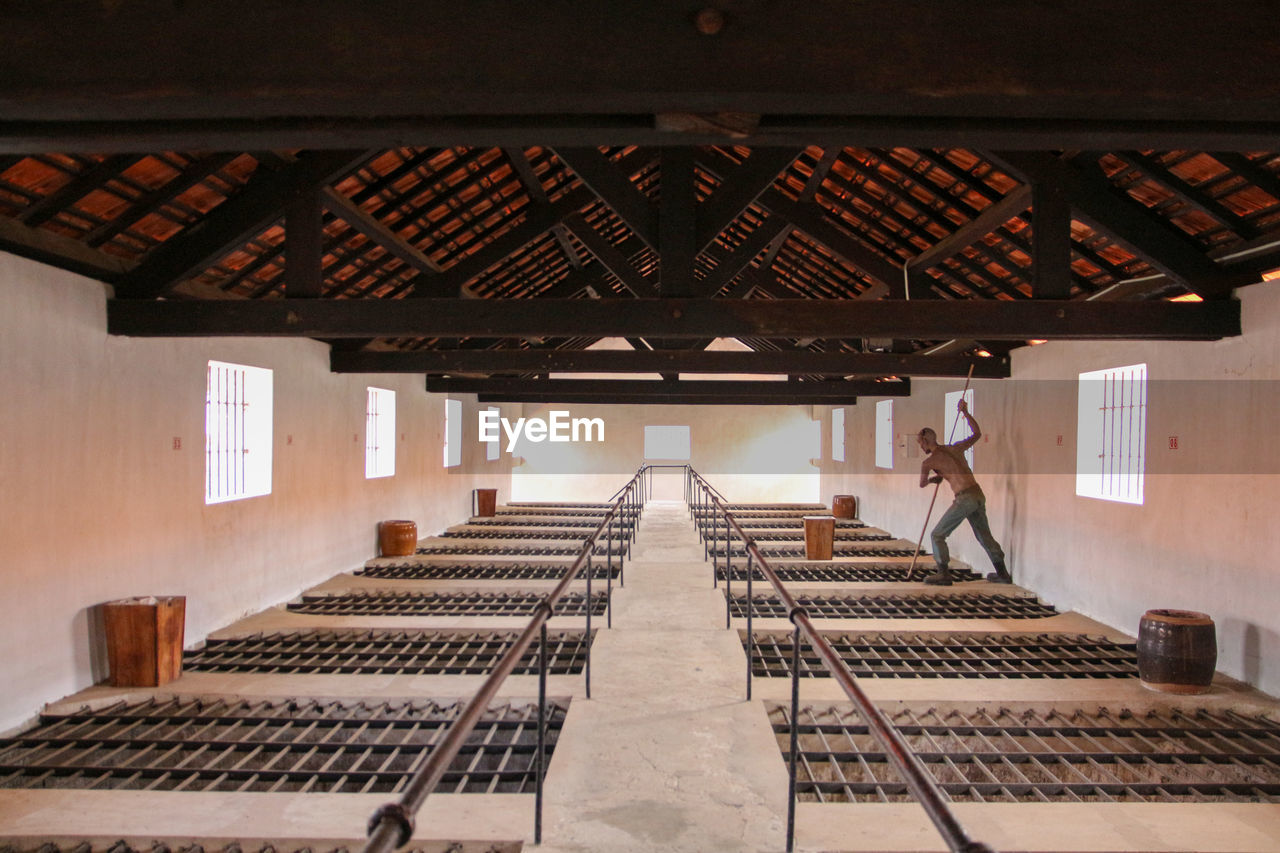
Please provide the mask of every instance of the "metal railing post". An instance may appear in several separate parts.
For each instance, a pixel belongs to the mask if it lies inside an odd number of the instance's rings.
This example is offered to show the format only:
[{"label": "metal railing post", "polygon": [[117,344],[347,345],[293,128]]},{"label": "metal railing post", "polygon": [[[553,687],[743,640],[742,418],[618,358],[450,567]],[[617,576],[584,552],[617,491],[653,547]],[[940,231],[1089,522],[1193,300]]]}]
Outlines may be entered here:
[{"label": "metal railing post", "polygon": [[584,666],[585,678],[585,695],[587,699],[591,698],[590,688],[591,682],[591,672],[590,668],[592,639],[591,629],[592,611],[591,600],[593,565],[592,556],[589,550],[586,565],[587,579],[586,590],[587,602],[586,615],[585,642],[586,646]]},{"label": "metal railing post", "polygon": [[749,702],[752,697],[753,664],[754,648],[754,638],[752,626],[753,608],[753,580],[754,568],[752,564],[752,554],[748,547],[746,565],[746,578],[747,588],[746,592],[747,674],[746,698]]},{"label": "metal railing post", "polygon": [[726,551],[725,568],[726,586],[725,590],[726,610],[726,629],[731,628],[731,609],[732,595],[731,591],[732,579],[731,556],[731,546],[729,526],[726,517],[726,528],[725,547]]},{"label": "metal railing post", "polygon": [[540,631],[539,663],[538,727],[537,734],[537,774],[535,816],[535,844],[540,844],[542,839],[542,828],[545,764],[546,700],[546,686],[548,659],[547,629],[544,621]]},{"label": "metal railing post", "polygon": [[607,542],[607,555],[606,578],[607,587],[606,602],[607,628],[611,629],[612,625],[612,539],[611,535],[612,531],[612,521],[611,519],[609,529],[610,535]]},{"label": "metal railing post", "polygon": [[786,852],[791,853],[794,849],[796,798],[796,783],[798,759],[799,666],[801,633],[799,624],[795,624],[793,635],[791,702],[791,718],[787,824],[786,839]]}]

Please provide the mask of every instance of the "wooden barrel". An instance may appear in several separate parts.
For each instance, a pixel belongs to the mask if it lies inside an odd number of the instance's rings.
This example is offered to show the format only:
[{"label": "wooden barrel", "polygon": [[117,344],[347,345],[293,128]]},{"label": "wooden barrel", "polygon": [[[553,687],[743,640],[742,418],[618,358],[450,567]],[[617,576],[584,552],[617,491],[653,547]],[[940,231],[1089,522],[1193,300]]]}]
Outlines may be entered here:
[{"label": "wooden barrel", "polygon": [[807,560],[831,560],[833,555],[834,527],[835,520],[833,516],[805,516],[804,520],[806,555]]},{"label": "wooden barrel", "polygon": [[1208,692],[1215,671],[1217,654],[1215,626],[1211,618],[1204,613],[1167,609],[1147,610],[1141,620],[1137,648],[1139,674],[1143,686],[1156,691],[1181,694],[1196,694]]},{"label": "wooden barrel", "polygon": [[387,520],[379,523],[379,549],[381,556],[408,556],[414,554],[417,542],[416,522],[405,520]]},{"label": "wooden barrel", "polygon": [[497,489],[491,488],[478,488],[474,490],[475,495],[476,513],[476,517],[492,517],[496,515],[496,499]]},{"label": "wooden barrel", "polygon": [[832,502],[832,515],[838,519],[852,519],[857,518],[857,500],[855,496],[851,495],[834,495]]}]

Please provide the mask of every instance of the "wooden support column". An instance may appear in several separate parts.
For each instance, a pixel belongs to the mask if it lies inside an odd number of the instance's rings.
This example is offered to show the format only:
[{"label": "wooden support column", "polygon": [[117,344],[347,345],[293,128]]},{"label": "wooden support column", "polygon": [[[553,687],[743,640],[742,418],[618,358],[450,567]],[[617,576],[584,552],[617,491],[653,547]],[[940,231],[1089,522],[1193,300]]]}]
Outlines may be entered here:
[{"label": "wooden support column", "polygon": [[1071,212],[1063,180],[1059,174],[1055,180],[1051,175],[1032,184],[1032,196],[1033,297],[1047,299],[1070,299],[1072,282],[1071,263]]},{"label": "wooden support column", "polygon": [[685,297],[693,295],[693,273],[695,253],[696,201],[694,186],[694,162],[692,149],[685,147],[663,149],[661,155],[661,200],[658,235],[660,256],[659,291],[663,297]]},{"label": "wooden support column", "polygon": [[318,192],[313,191],[305,194],[291,203],[285,213],[285,295],[290,298],[317,298],[322,295],[323,277],[323,237],[322,212]]}]

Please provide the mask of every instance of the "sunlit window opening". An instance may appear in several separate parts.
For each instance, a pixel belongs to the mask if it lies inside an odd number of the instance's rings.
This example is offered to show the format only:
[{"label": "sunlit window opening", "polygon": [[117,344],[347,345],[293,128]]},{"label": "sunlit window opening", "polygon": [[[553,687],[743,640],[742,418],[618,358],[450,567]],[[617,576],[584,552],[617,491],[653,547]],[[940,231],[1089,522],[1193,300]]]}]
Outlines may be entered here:
[{"label": "sunlit window opening", "polygon": [[877,402],[876,407],[875,436],[875,463],[878,468],[892,469],[894,465],[893,440],[893,400],[885,400]]},{"label": "sunlit window opening", "polygon": [[832,461],[845,461],[845,408],[836,408],[832,410],[831,427],[831,437]]},{"label": "sunlit window opening", "polygon": [[444,467],[458,467],[461,463],[462,441],[462,402],[457,400],[445,399],[445,420],[443,458]]},{"label": "sunlit window opening", "polygon": [[[961,416],[957,408],[962,392],[947,392],[944,401],[944,431],[938,438],[939,443],[950,444],[957,443],[969,437],[972,433],[967,420]],[[968,389],[964,392],[964,398],[970,409],[970,413],[977,417],[973,407],[973,389]],[[965,452],[965,458],[971,469],[974,463],[974,448],[970,447]]]},{"label": "sunlit window opening", "polygon": [[273,372],[269,369],[212,361],[207,365],[206,396],[206,479],[205,504],[219,503],[271,493],[272,474]]},{"label": "sunlit window opening", "polygon": [[1144,503],[1145,429],[1147,398],[1147,365],[1140,364],[1084,373],[1079,375],[1077,462],[1076,494],[1080,496],[1136,504]]},{"label": "sunlit window opening", "polygon": [[691,456],[691,434],[689,426],[652,426],[646,425],[644,433],[644,459],[649,460],[667,460],[688,461]]},{"label": "sunlit window opening", "polygon": [[367,387],[366,425],[365,478],[393,477],[395,470],[396,408],[394,391],[373,387]]},{"label": "sunlit window opening", "polygon": [[[486,451],[486,461],[494,461],[499,458],[501,449],[501,443],[500,438],[494,438],[493,440],[484,442]],[[500,410],[496,407],[488,407],[486,411],[494,414],[493,423],[499,423],[499,416]]]}]

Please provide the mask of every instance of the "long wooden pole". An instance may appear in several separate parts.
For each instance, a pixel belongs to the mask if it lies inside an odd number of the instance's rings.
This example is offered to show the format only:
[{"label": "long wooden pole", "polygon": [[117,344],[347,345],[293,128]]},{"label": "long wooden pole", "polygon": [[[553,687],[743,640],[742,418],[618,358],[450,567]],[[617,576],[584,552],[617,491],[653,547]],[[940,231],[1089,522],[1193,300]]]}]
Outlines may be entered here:
[{"label": "long wooden pole", "polygon": [[[935,484],[935,489],[931,499],[924,523],[914,550],[912,562],[909,568],[906,578],[908,582],[912,580],[924,537],[941,484],[941,480]],[[973,368],[971,364],[960,399],[964,401],[973,373]],[[952,426],[947,443],[950,444],[959,421],[958,416]]]}]

